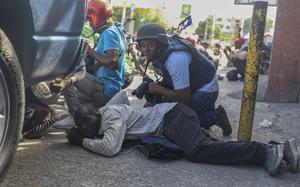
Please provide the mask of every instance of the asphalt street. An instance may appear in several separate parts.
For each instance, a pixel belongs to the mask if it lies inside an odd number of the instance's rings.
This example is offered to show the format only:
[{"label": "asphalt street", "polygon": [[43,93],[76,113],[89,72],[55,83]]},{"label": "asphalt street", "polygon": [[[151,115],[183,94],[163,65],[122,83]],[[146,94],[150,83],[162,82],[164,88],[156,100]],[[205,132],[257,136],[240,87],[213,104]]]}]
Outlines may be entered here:
[{"label": "asphalt street", "polygon": [[[202,164],[189,162],[183,159],[176,161],[149,160],[137,150],[129,151],[125,149],[117,157],[111,158],[103,157],[83,149],[81,147],[68,145],[65,135],[65,131],[54,129],[40,140],[25,140],[20,143],[13,163],[3,182],[0,186],[6,187],[41,186],[86,186],[90,187],[97,186],[175,186],[252,186],[299,186],[300,182],[300,174],[291,174],[285,166],[279,177],[271,177],[262,167],[246,165],[237,165],[231,166]],[[273,103],[257,102],[254,123],[253,136],[253,140],[265,142],[272,140],[283,141],[290,137],[295,137],[297,141],[300,145],[300,103]],[[239,99],[243,85],[242,81],[230,82],[226,80],[220,81],[220,95],[217,103],[223,105],[226,109],[233,127],[233,134],[229,137],[222,137],[220,129],[215,127],[209,132],[218,138],[227,140],[236,139],[237,135],[240,110],[241,100]],[[128,93],[141,82],[141,78],[137,77],[134,82],[128,90]],[[129,100],[136,105],[142,105],[142,102],[131,96]],[[260,80],[261,84],[265,84],[267,78],[264,74]],[[219,74],[224,74],[226,70],[221,70]],[[264,121],[269,123],[266,127]]]}]

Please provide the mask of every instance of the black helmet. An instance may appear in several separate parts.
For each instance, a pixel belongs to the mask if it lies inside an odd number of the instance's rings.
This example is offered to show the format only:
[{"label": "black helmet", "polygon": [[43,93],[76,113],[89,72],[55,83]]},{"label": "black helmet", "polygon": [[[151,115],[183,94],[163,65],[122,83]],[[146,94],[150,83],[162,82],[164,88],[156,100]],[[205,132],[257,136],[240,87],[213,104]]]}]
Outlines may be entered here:
[{"label": "black helmet", "polygon": [[157,39],[160,43],[164,44],[168,44],[168,38],[165,29],[161,26],[157,24],[153,23],[150,23],[146,24],[141,27],[140,28],[137,33],[137,39],[135,39],[139,42],[144,39]]}]

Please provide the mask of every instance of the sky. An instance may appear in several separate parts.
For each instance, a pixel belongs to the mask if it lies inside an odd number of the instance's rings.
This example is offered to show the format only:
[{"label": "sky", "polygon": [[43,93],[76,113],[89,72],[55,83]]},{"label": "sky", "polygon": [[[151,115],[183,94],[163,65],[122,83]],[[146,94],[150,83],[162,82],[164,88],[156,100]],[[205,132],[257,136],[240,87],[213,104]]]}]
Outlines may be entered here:
[{"label": "sky", "polygon": [[[178,23],[182,4],[192,4],[192,16],[194,23],[198,23],[200,20],[204,20],[208,15],[214,15],[218,17],[229,18],[233,17],[238,18],[247,18],[252,17],[253,5],[235,5],[234,0],[112,0],[112,5],[123,5],[124,1],[126,1],[127,6],[131,6],[134,2],[136,8],[137,7],[154,8],[158,8],[163,10],[166,21],[171,25]],[[269,7],[267,17],[275,20],[276,16],[276,12],[277,8],[275,7]]]}]

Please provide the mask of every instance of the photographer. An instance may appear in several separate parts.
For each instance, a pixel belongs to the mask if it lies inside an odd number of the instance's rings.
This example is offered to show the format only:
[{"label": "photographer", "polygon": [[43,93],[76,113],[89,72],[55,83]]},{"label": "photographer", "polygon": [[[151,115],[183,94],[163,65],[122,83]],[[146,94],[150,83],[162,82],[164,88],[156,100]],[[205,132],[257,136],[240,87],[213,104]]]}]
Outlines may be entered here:
[{"label": "photographer", "polygon": [[149,83],[148,88],[149,93],[162,96],[165,103],[170,101],[184,103],[191,107],[197,114],[200,122],[204,128],[209,128],[214,124],[220,127],[223,131],[224,136],[233,133],[226,113],[222,105],[215,109],[215,103],[218,97],[219,89],[215,66],[202,54],[187,41],[181,38],[175,36],[170,38],[166,35],[165,29],[159,25],[150,23],[143,26],[138,30],[137,39],[144,55],[150,63],[152,62],[155,72],[163,77],[162,83],[159,85],[153,82]]},{"label": "photographer", "polygon": [[180,103],[166,103],[158,104],[152,107],[144,108],[133,107],[129,105],[127,96],[125,92],[119,92],[113,99],[116,97],[122,98],[118,104],[110,103],[98,110],[90,105],[82,105],[76,112],[75,119],[76,127],[67,132],[67,137],[70,144],[75,145],[79,145],[93,152],[109,157],[116,156],[120,151],[124,140],[137,140],[154,135],[160,135],[179,146],[183,150],[185,158],[193,162],[197,162],[215,164],[229,164],[248,163],[263,166],[266,168],[270,175],[274,176],[278,174],[282,160],[286,161],[292,172],[298,172],[298,166],[297,147],[295,139],[288,140],[283,144],[266,144],[254,141],[246,142],[229,141],[229,142],[220,141],[209,136],[200,126],[195,112],[185,105]]},{"label": "photographer", "polygon": [[239,37],[235,42],[235,50],[233,51],[232,52],[230,48],[225,48],[223,52],[228,60],[228,61],[232,62],[234,66],[236,69],[237,73],[241,75],[241,80],[244,80],[246,67],[248,50],[249,46],[248,45],[242,37]]}]

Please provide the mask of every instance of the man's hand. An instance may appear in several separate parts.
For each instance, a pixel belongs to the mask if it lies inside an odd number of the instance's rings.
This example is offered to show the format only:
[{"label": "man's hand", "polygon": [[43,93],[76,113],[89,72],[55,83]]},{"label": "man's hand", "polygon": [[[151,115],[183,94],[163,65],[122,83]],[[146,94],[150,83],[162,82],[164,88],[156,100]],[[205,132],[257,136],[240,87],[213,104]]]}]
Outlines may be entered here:
[{"label": "man's hand", "polygon": [[72,128],[68,131],[66,132],[67,134],[67,138],[70,144],[73,145],[77,145],[82,146],[83,137],[78,130],[79,129],[77,129],[74,127]]},{"label": "man's hand", "polygon": [[50,89],[51,91],[56,93],[60,92],[64,89],[72,84],[72,81],[68,79],[69,80],[65,80],[61,78],[57,78],[51,82],[50,85]]},{"label": "man's hand", "polygon": [[95,53],[96,53],[94,49],[89,46],[88,45],[87,51],[87,55],[88,57],[95,58]]},{"label": "man's hand", "polygon": [[160,86],[153,82],[152,82],[148,84],[148,92],[152,94],[159,94]]}]

